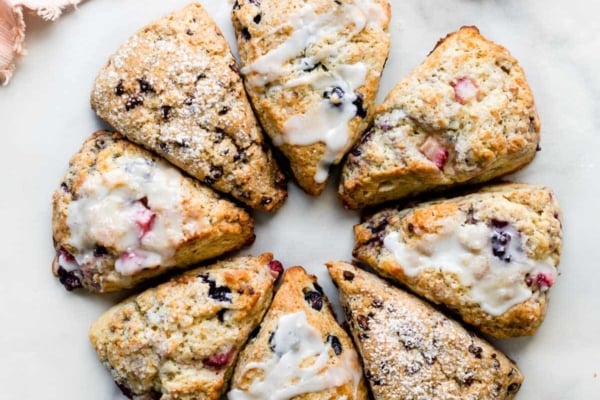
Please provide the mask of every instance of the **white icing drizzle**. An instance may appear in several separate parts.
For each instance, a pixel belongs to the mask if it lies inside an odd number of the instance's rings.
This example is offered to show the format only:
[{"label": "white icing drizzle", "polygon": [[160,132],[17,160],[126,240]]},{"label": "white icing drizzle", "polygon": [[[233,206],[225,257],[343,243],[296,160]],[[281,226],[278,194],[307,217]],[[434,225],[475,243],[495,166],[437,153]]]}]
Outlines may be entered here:
[{"label": "white icing drizzle", "polygon": [[[124,275],[131,275],[145,269],[167,264],[174,253],[174,245],[183,237],[180,205],[182,196],[181,177],[177,171],[170,167],[158,166],[152,161],[141,158],[127,158],[123,156],[110,161],[105,171],[92,175],[83,183],[78,199],[69,204],[67,223],[70,231],[69,244],[79,250],[74,256],[78,265],[95,262],[94,250],[98,245],[113,249],[121,254],[115,265],[115,270]],[[151,219],[147,230],[143,230],[139,223]],[[141,199],[147,201],[148,209],[142,204]]]},{"label": "white icing drizzle", "polygon": [[308,323],[305,313],[300,311],[280,317],[277,328],[271,342],[274,346],[274,354],[272,358],[263,362],[254,362],[247,365],[242,374],[246,374],[249,370],[258,370],[263,372],[263,380],[254,380],[246,392],[236,387],[228,393],[228,400],[286,400],[302,394],[317,392],[342,385],[353,380],[355,388],[354,398],[356,398],[356,391],[361,374],[354,366],[358,364],[355,351],[351,349],[344,349],[344,355],[340,359],[344,365],[338,366],[329,366],[331,346],[323,341],[320,333]]},{"label": "white icing drizzle", "polygon": [[[304,74],[284,84],[283,89],[299,86],[311,86],[320,95],[335,88],[341,89],[341,96],[325,98],[301,115],[291,116],[284,124],[282,136],[274,140],[275,144],[308,145],[323,142],[327,149],[319,164],[317,172],[314,178],[317,183],[322,183],[327,179],[329,166],[337,160],[350,146],[348,123],[356,116],[357,108],[353,103],[358,99],[354,91],[364,84],[367,74],[367,66],[362,63],[347,65],[340,65],[327,71],[314,67],[329,58],[339,55],[349,39],[366,28],[381,29],[386,18],[385,12],[379,4],[368,0],[355,0],[353,4],[344,3],[325,13],[317,14],[313,6],[307,5],[291,17],[289,25],[292,29],[292,33],[286,41],[242,69],[250,86],[263,86],[275,81],[284,76]],[[350,26],[353,30],[342,35],[347,40],[336,40],[339,35]],[[306,57],[298,57],[304,51]]]},{"label": "white icing drizzle", "polygon": [[549,257],[543,260],[533,260],[523,251],[520,235],[513,227],[509,226],[502,229],[512,237],[507,251],[511,256],[510,262],[505,262],[493,254],[491,242],[493,231],[489,226],[481,222],[473,224],[463,224],[464,215],[459,213],[459,217],[449,217],[437,234],[425,234],[420,240],[407,243],[401,232],[390,232],[384,239],[384,247],[390,251],[407,276],[413,277],[423,270],[433,269],[455,274],[463,285],[470,288],[470,297],[486,312],[495,316],[501,315],[512,307],[529,299],[533,294],[531,288],[525,283],[526,275],[535,276],[541,273],[556,278],[556,269],[554,261]]}]

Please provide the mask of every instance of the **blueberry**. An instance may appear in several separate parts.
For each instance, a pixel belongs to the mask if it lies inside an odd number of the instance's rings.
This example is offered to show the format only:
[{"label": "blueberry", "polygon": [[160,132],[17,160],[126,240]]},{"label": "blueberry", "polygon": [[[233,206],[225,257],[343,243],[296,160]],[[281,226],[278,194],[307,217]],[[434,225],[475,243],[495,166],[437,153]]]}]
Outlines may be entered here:
[{"label": "blueberry", "polygon": [[323,305],[323,300],[322,296],[319,292],[315,291],[307,291],[304,296],[305,301],[315,310],[319,311],[322,309]]},{"label": "blueberry", "polygon": [[122,383],[115,381],[116,386],[119,388],[123,395],[129,399],[133,399],[135,395],[135,394],[129,387]]},{"label": "blueberry", "polygon": [[217,301],[223,302],[227,302],[232,303],[231,294],[231,289],[225,286],[217,286],[216,282],[210,279],[208,274],[202,274],[197,276],[200,277],[204,283],[208,284],[209,286],[208,296],[213,299]]},{"label": "blueberry", "polygon": [[242,34],[243,39],[248,40],[250,40],[252,36],[251,35],[247,27],[243,27],[241,31],[241,36]]},{"label": "blueberry", "polygon": [[102,257],[107,255],[108,253],[108,251],[105,246],[97,245],[94,249],[94,257]]},{"label": "blueberry", "polygon": [[139,87],[140,85],[140,90],[142,93],[146,93],[150,92],[154,93],[155,91],[152,85],[147,81],[145,77],[138,79]]},{"label": "blueberry", "polygon": [[133,109],[139,105],[143,104],[143,100],[144,101],[142,96],[138,94],[134,94],[129,96],[126,102],[125,107],[126,111],[131,111],[129,110]]},{"label": "blueberry", "polygon": [[121,79],[120,79],[114,89],[114,91],[115,95],[120,96],[121,96],[125,93],[124,84],[123,86],[124,81]]},{"label": "blueberry", "polygon": [[160,109],[163,120],[163,121],[167,121],[170,117],[171,115],[172,107],[167,105],[163,106],[162,105]]},{"label": "blueberry", "polygon": [[329,343],[334,351],[335,355],[340,355],[342,353],[343,349],[342,345],[338,337],[334,335],[328,334],[326,338],[327,343]]},{"label": "blueberry", "polygon": [[511,262],[511,254],[509,254],[509,248],[512,237],[510,233],[505,231],[505,227],[509,224],[505,222],[493,220],[492,225],[493,231],[491,240],[492,246],[492,251],[494,255],[501,260],[507,262]]},{"label": "blueberry", "polygon": [[254,23],[259,24],[261,21],[261,14],[257,14],[253,19]]},{"label": "blueberry", "polygon": [[354,281],[353,280],[355,276],[353,272],[344,270],[346,271],[343,271],[343,276],[344,280],[350,281]]},{"label": "blueberry", "polygon": [[64,286],[67,291],[71,291],[75,289],[80,288],[83,286],[81,282],[79,277],[75,273],[75,271],[67,272],[64,268],[59,266],[58,271],[58,276],[60,283]]},{"label": "blueberry", "polygon": [[338,107],[342,106],[345,93],[343,89],[340,87],[335,86],[337,87],[334,87],[330,90],[323,92],[323,96],[324,98],[329,100],[329,101],[334,107]]},{"label": "blueberry", "polygon": [[359,118],[364,118],[368,115],[366,111],[363,107],[363,99],[361,95],[357,95],[356,99],[354,100],[352,104],[356,106],[357,110],[356,111],[356,116],[361,117]]}]

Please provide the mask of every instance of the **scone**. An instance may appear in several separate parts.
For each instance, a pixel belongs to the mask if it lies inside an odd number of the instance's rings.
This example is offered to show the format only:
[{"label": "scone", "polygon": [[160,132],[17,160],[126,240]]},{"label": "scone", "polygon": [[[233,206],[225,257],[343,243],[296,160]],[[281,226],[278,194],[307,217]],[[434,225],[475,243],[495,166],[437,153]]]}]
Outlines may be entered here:
[{"label": "scone", "polygon": [[60,186],[54,193],[52,225],[54,243],[57,254],[53,264],[53,271],[67,290],[83,287],[94,292],[106,292],[132,287],[142,281],[176,267],[184,267],[239,248],[254,240],[253,221],[248,213],[182,173],[174,167],[140,147],[124,139],[120,134],[100,131],[87,140],[80,151],[71,159],[69,168]]},{"label": "scone", "polygon": [[368,397],[360,363],[352,342],[348,335],[338,324],[331,310],[329,303],[315,277],[306,273],[300,266],[285,270],[283,281],[263,322],[253,338],[242,351],[232,379],[231,390],[228,395],[228,400],[336,400],[340,399],[355,400],[366,400]]},{"label": "scone", "polygon": [[440,41],[425,61],[395,87],[375,112],[374,125],[350,153],[342,170],[339,195],[347,207],[354,209],[457,185],[483,182],[519,169],[531,161],[535,155],[540,137],[540,124],[533,97],[521,67],[505,48],[484,38],[475,27],[464,27]]},{"label": "scone", "polygon": [[363,360],[366,375],[371,387],[375,400],[493,400],[513,400],[524,378],[515,363],[487,342],[466,330],[458,323],[448,318],[425,302],[389,284],[380,278],[343,262],[328,263],[329,272],[340,291],[341,302],[353,336]]},{"label": "scone", "polygon": [[523,184],[502,184],[490,186],[470,195],[425,203],[406,209],[385,209],[354,228],[356,241],[353,254],[381,274],[405,285],[415,292],[458,313],[464,321],[497,338],[532,335],[543,321],[547,306],[550,287],[555,283],[560,256],[562,231],[561,213],[554,195],[547,187]]},{"label": "scone", "polygon": [[109,369],[117,385],[128,398],[138,400],[160,399],[165,400],[186,400],[209,399],[218,400],[225,390],[239,351],[252,331],[258,326],[272,299],[274,278],[268,265],[273,262],[271,254],[266,253],[258,257],[241,257],[219,262],[211,266],[196,269],[130,298],[108,310],[91,327],[89,336],[101,362]]},{"label": "scone", "polygon": [[200,4],[195,3],[150,24],[140,30],[118,49],[101,71],[95,82],[91,97],[91,105],[98,115],[131,140],[142,145],[163,157],[206,184],[256,209],[272,211],[280,207],[287,195],[284,177],[278,168],[263,137],[244,90],[238,67],[227,43],[219,29]]},{"label": "scone", "polygon": [[325,186],[330,166],[338,163],[365,130],[370,122],[381,73],[389,52],[390,40],[388,32],[390,6],[387,0],[287,0],[235,0],[232,18],[236,33],[246,88],[263,127],[290,162],[291,169],[299,185],[307,192],[314,195],[321,193]]}]

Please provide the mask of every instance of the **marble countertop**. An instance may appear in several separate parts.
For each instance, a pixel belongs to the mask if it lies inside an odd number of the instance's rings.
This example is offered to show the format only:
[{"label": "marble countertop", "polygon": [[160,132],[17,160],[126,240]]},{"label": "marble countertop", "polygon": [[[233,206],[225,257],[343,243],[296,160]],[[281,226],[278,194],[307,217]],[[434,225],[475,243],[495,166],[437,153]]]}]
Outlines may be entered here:
[{"label": "marble countertop", "polygon": [[[3,155],[0,159],[3,180],[0,210],[3,275],[0,284],[1,353],[0,384],[3,399],[101,400],[122,398],[104,368],[98,362],[86,336],[89,325],[120,296],[95,296],[82,293],[66,293],[49,272],[53,254],[50,224],[51,214],[50,199],[71,157],[89,134],[105,126],[89,108],[89,95],[94,77],[110,54],[140,26],[187,3],[179,0],[89,0],[54,23],[43,23],[29,17],[26,46],[30,54],[19,61],[14,80],[0,91],[0,126]],[[564,246],[558,281],[553,289],[547,319],[535,337],[498,341],[497,345],[516,360],[527,378],[517,399],[569,400],[573,399],[600,400],[600,270],[597,257],[600,220],[600,164],[597,153],[600,149],[600,32],[597,3],[587,0],[560,1],[556,0],[391,0],[393,13],[391,28],[392,49],[379,92],[380,101],[399,79],[421,62],[439,39],[463,25],[477,25],[485,36],[507,47],[520,60],[534,92],[542,123],[541,149],[533,163],[511,178],[517,181],[544,184],[553,187],[564,210]],[[326,260],[351,258],[352,225],[358,221],[358,214],[341,210],[332,184],[320,198],[310,198],[291,184],[289,201],[275,216],[257,215],[257,241],[247,252],[271,251],[288,266],[299,264],[318,275],[330,297],[338,298],[322,265]],[[208,10],[215,17],[230,42],[234,43],[229,17],[230,1],[204,0]]]}]

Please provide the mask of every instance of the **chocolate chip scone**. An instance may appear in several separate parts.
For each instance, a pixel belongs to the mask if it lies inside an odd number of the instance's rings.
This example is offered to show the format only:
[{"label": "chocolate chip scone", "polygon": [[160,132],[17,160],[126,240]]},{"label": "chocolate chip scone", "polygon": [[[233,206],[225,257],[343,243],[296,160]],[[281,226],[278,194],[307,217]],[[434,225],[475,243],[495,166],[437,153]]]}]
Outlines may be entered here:
[{"label": "chocolate chip scone", "polygon": [[388,28],[390,17],[390,7],[387,0],[291,0],[287,1],[269,0],[235,0],[232,18],[236,33],[246,88],[263,127],[290,162],[290,166],[299,185],[307,192],[315,195],[321,193],[325,186],[330,166],[338,163],[365,130],[369,124],[382,70],[388,55],[390,43]]},{"label": "chocolate chip scone", "polygon": [[363,360],[366,375],[376,400],[412,400],[433,399],[456,400],[513,400],[524,378],[515,363],[487,342],[466,330],[458,323],[449,319],[425,302],[393,286],[376,276],[343,262],[328,263],[329,272],[340,291],[341,301],[347,321]]},{"label": "chocolate chip scone", "polygon": [[561,213],[554,195],[547,187],[523,184],[503,184],[490,186],[470,195],[425,203],[406,209],[385,209],[354,228],[356,241],[353,254],[381,274],[402,283],[415,292],[458,313],[464,321],[497,338],[533,335],[544,319],[551,287],[555,281],[560,257],[562,232]]},{"label": "chocolate chip scone", "polygon": [[57,254],[53,264],[53,272],[68,290],[82,287],[95,292],[106,292],[132,287],[142,281],[176,267],[184,267],[240,248],[254,239],[254,222],[248,213],[231,202],[222,199],[210,189],[183,174],[171,165],[144,149],[124,139],[120,134],[100,131],[87,140],[80,151],[72,157],[67,173],[53,197],[53,239]]},{"label": "chocolate chip scone", "polygon": [[456,185],[483,182],[519,169],[531,161],[535,155],[540,136],[540,124],[533,97],[521,67],[505,48],[484,38],[475,27],[464,27],[440,41],[425,61],[391,91],[383,104],[377,107],[372,128],[350,153],[342,171],[339,195],[348,208],[360,208],[433,190],[439,190]]},{"label": "chocolate chip scone", "polygon": [[242,351],[232,379],[232,389],[228,395],[229,400],[265,400],[269,399],[322,400],[366,400],[368,397],[360,363],[352,342],[348,335],[338,324],[331,310],[330,305],[315,277],[306,273],[301,267],[293,267],[285,271],[282,286],[278,289],[272,304],[255,336]]},{"label": "chocolate chip scone", "polygon": [[217,190],[228,194],[255,209],[272,211],[280,207],[287,195],[284,177],[278,168],[264,139],[245,93],[237,65],[228,45],[217,26],[200,4],[194,3],[141,29],[116,51],[97,77],[91,96],[92,108],[104,119],[129,139],[146,147]]},{"label": "chocolate chip scone", "polygon": [[116,305],[100,317],[90,328],[90,340],[100,360],[110,371],[117,385],[128,398],[139,400],[161,399],[166,400],[186,400],[209,399],[218,400],[225,390],[239,351],[252,331],[258,326],[272,299],[274,279],[269,263],[273,263],[271,254],[266,253],[258,257],[241,257],[219,262],[211,266],[195,269]]}]

